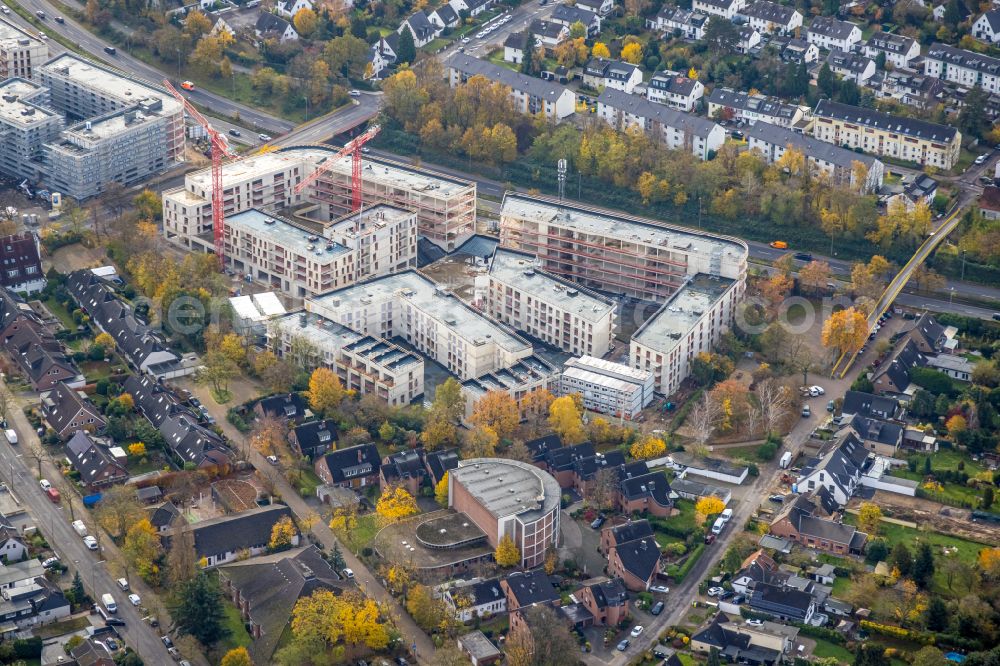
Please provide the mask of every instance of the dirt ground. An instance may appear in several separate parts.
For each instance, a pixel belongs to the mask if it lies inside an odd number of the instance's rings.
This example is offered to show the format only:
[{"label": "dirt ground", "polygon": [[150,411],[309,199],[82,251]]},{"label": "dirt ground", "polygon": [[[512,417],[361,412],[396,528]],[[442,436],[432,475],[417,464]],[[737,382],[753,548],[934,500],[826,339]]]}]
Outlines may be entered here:
[{"label": "dirt ground", "polygon": [[49,262],[56,270],[65,274],[79,269],[100,267],[111,263],[102,247],[89,248],[78,243],[57,249],[49,258]]},{"label": "dirt ground", "polygon": [[[886,514],[899,519],[912,521],[920,525],[927,525],[936,531],[984,543],[1000,543],[1000,525],[970,521],[970,511],[943,505],[925,499],[900,495],[883,491],[876,491],[873,501],[881,507]],[[853,504],[860,506],[861,500],[854,500]]]},{"label": "dirt ground", "polygon": [[422,269],[425,274],[437,283],[444,285],[464,301],[469,302],[474,301],[474,285],[476,276],[487,276],[487,268],[483,265],[474,265],[474,259],[463,255],[456,255],[452,257],[446,257]]}]

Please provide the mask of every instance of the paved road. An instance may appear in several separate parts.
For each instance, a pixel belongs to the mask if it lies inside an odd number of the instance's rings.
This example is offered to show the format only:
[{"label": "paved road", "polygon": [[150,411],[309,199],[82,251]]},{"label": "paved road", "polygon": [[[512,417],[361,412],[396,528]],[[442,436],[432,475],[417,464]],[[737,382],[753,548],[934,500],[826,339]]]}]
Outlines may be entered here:
[{"label": "paved road", "polygon": [[[476,38],[477,30],[471,31],[466,37],[471,41],[464,45],[457,41],[452,44],[449,48],[439,54],[442,59],[454,52],[464,47],[466,53],[479,57],[485,57],[489,51],[501,46],[508,35],[526,29],[532,20],[548,18],[558,3],[554,0],[543,7],[538,0],[531,0],[516,8],[508,14],[513,18],[483,38]],[[497,21],[495,19],[489,23],[495,25]]]},{"label": "paved road", "polygon": [[[168,664],[173,662],[154,629],[143,622],[138,610],[127,601],[127,594],[119,589],[115,581],[119,576],[109,571],[105,556],[111,561],[118,561],[118,552],[106,534],[101,540],[104,552],[90,551],[72,528],[68,509],[53,504],[43,493],[37,482],[37,461],[29,455],[43,448],[22,410],[25,401],[11,395],[4,381],[0,390],[7,394],[11,402],[7,417],[19,435],[20,444],[15,448],[5,443],[0,444],[0,477],[10,483],[14,493],[28,508],[35,521],[63,562],[73,570],[79,571],[85,587],[92,598],[97,600],[105,593],[112,593],[117,601],[119,618],[126,622],[125,627],[116,627],[127,643],[135,649],[147,664]],[[49,461],[42,460],[42,473],[62,492],[64,504],[76,494],[65,485],[61,475]],[[144,602],[153,600],[156,596],[135,576],[131,583]],[[92,521],[80,510],[75,516],[92,526]]]},{"label": "paved road", "polygon": [[[316,516],[316,510],[307,503],[285,478],[280,469],[268,463],[264,457],[251,447],[247,446],[243,435],[226,420],[226,407],[216,404],[203,386],[184,384],[197,396],[217,420],[225,434],[257,470],[271,481],[275,490],[300,521]],[[342,544],[341,549],[347,566],[355,573],[355,582],[366,595],[387,606],[396,626],[407,646],[416,646],[416,660],[422,663],[432,664],[433,644],[428,637],[416,624],[411,617],[383,586],[361,560]],[[324,520],[315,520],[312,533],[328,551],[339,542]]]},{"label": "paved road", "polygon": [[360,96],[352,99],[351,105],[310,121],[299,126],[290,132],[272,142],[274,146],[290,146],[295,145],[326,142],[336,135],[346,132],[374,118],[379,112],[381,108],[381,93],[362,92]]},{"label": "paved road", "polygon": [[[17,0],[18,4],[31,12],[42,11],[49,17],[45,22],[47,29],[59,33],[80,46],[98,59],[139,78],[158,83],[166,77],[176,79],[176,72],[166,74],[121,50],[114,56],[104,53],[104,48],[110,45],[67,16],[62,24],[56,23],[50,18],[63,13],[46,0]],[[292,122],[279,118],[213,93],[201,89],[185,93],[191,101],[218,114],[233,116],[237,114],[255,130],[277,135],[290,131],[295,126]]]}]

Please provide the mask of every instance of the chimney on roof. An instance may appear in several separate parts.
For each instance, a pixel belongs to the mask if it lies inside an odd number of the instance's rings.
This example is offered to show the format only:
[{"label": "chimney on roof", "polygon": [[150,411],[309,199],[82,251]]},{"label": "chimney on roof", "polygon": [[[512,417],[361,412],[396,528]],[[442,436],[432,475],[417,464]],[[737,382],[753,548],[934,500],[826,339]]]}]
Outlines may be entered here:
[{"label": "chimney on roof", "polygon": [[357,455],[359,465],[363,460],[363,455],[361,447],[360,449],[359,447]]}]

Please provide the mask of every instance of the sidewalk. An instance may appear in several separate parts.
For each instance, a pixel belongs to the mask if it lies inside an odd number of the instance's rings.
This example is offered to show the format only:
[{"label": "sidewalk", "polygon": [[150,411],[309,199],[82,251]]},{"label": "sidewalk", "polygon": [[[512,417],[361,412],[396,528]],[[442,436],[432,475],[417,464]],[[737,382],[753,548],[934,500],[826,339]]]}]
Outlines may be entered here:
[{"label": "sidewalk", "polygon": [[[316,510],[309,505],[288,482],[280,470],[266,462],[265,458],[246,444],[245,437],[226,418],[227,406],[216,404],[207,387],[197,385],[186,386],[213,415],[229,440],[254,466],[257,470],[271,481],[275,490],[300,521],[317,514]],[[435,647],[428,636],[419,628],[407,612],[381,584],[360,559],[342,544],[341,549],[346,565],[354,571],[356,584],[362,592],[386,607],[397,629],[418,662],[430,664]],[[311,532],[322,544],[325,549],[331,550],[338,540],[325,521],[316,520]]]}]

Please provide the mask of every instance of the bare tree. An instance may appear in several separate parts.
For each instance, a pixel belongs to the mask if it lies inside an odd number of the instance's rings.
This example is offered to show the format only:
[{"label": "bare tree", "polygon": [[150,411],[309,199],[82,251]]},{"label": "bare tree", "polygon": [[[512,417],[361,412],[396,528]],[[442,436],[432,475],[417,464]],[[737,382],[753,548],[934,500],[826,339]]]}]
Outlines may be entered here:
[{"label": "bare tree", "polygon": [[752,437],[758,432],[762,421],[762,411],[760,407],[751,403],[748,407],[746,415],[746,421],[747,435]]},{"label": "bare tree", "polygon": [[187,581],[195,576],[197,564],[193,532],[186,529],[179,529],[170,540],[170,546],[167,556],[167,563],[170,581],[175,586]]},{"label": "bare tree", "polygon": [[611,509],[615,496],[616,487],[618,483],[618,475],[614,470],[607,468],[601,468],[595,473],[594,478],[587,483],[584,496],[588,503],[600,510],[604,510]]},{"label": "bare tree", "polygon": [[766,434],[770,435],[775,431],[781,422],[789,414],[790,400],[789,391],[787,387],[780,384],[775,379],[771,378],[758,383],[754,391]]},{"label": "bare tree", "polygon": [[701,400],[692,410],[687,421],[692,431],[695,442],[698,447],[704,448],[714,432],[719,423],[721,415],[720,405],[711,398],[708,392],[704,392]]}]

